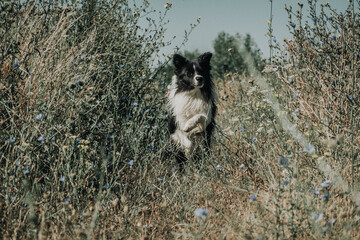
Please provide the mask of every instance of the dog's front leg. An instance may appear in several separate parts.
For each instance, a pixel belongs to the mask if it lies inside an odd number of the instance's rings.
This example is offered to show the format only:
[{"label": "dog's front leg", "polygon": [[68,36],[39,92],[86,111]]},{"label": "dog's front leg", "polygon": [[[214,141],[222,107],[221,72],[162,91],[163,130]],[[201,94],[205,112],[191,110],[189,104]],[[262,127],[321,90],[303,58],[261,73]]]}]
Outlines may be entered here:
[{"label": "dog's front leg", "polygon": [[198,114],[194,116],[186,122],[184,129],[185,132],[189,132],[192,134],[201,132],[205,130],[205,128],[204,130],[206,120],[206,116],[201,114]]}]

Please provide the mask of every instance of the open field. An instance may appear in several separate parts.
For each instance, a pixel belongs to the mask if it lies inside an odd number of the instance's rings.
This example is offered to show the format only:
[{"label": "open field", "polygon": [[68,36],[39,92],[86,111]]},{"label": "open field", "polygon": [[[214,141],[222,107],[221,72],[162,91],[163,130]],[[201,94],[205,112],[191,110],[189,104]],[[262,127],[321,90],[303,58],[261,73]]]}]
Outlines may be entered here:
[{"label": "open field", "polygon": [[[23,4],[7,1],[0,3],[0,35],[1,39],[0,60],[0,239],[360,239],[359,155],[360,137],[358,64],[360,48],[359,9],[350,1],[348,11],[341,15],[325,4],[317,13],[311,0],[308,6],[300,4],[289,10],[289,30],[294,38],[276,41],[269,28],[269,36],[273,43],[274,54],[262,72],[257,71],[252,55],[245,55],[246,73],[231,72],[214,80],[218,94],[218,114],[211,155],[198,151],[197,161],[188,161],[182,173],[177,168],[167,130],[166,89],[169,78],[153,65],[156,54],[165,44],[163,34],[166,29],[166,12],[171,5],[165,6],[155,19],[147,1],[135,6],[125,1],[82,1],[78,4],[69,1],[62,6],[54,4]],[[307,6],[311,19],[301,16]],[[146,30],[137,24],[147,18]]]}]

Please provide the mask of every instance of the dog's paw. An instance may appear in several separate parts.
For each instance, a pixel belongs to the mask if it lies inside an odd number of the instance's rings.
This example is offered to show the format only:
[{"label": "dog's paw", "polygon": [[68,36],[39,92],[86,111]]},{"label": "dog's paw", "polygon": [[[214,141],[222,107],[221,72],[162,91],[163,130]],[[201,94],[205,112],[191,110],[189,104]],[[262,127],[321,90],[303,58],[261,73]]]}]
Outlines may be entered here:
[{"label": "dog's paw", "polygon": [[191,123],[193,122],[188,121],[185,125],[184,129],[182,130],[185,132],[189,132],[196,126]]}]

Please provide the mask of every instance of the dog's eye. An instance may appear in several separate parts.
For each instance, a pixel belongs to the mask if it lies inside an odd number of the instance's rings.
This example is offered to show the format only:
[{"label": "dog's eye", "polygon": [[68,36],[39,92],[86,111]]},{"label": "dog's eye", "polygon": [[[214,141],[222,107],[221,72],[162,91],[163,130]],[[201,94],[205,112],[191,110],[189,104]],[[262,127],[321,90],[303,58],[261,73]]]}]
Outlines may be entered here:
[{"label": "dog's eye", "polygon": [[188,77],[192,77],[194,75],[190,72],[188,72],[187,75]]}]

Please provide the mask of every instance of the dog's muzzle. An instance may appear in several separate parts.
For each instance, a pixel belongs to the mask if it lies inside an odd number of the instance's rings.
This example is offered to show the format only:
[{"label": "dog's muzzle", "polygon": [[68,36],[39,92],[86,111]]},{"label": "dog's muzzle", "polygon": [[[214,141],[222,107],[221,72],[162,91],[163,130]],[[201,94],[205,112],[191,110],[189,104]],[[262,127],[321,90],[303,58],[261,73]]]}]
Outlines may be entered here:
[{"label": "dog's muzzle", "polygon": [[195,77],[195,86],[200,87],[202,87],[204,84],[204,80],[203,76],[199,75],[198,75],[196,76]]}]

